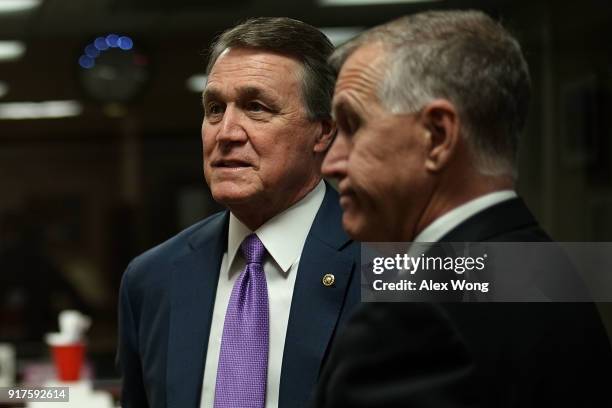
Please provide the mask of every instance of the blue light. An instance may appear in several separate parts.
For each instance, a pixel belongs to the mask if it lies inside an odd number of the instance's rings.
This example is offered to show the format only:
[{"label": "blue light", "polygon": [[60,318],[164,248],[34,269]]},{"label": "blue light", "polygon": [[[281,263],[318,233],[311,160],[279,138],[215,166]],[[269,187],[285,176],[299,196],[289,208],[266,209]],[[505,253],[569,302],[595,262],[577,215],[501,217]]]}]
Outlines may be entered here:
[{"label": "blue light", "polygon": [[110,48],[116,48],[118,45],[118,41],[119,37],[115,34],[108,34],[106,38],[106,42]]},{"label": "blue light", "polygon": [[131,50],[133,46],[133,42],[131,38],[126,36],[120,36],[118,40],[118,46],[123,50]]},{"label": "blue light", "polygon": [[94,58],[98,57],[100,53],[98,49],[92,44],[90,44],[85,47],[85,53],[88,57],[93,58]]},{"label": "blue light", "polygon": [[95,39],[94,44],[95,48],[101,51],[108,49],[108,45],[105,38],[103,37],[99,37]]},{"label": "blue light", "polygon": [[78,61],[80,66],[83,68],[88,69],[92,68],[95,64],[95,63],[94,59],[86,55],[82,55],[79,59]]}]

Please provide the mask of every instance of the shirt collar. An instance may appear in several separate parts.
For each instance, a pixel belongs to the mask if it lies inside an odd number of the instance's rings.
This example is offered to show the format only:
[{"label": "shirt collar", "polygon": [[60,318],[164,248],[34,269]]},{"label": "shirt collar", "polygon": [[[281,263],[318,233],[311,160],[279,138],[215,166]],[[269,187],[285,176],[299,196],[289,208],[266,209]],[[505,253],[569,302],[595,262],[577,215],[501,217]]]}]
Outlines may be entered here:
[{"label": "shirt collar", "polygon": [[481,211],[498,203],[512,199],[517,197],[516,191],[510,190],[502,190],[486,194],[475,199],[469,201],[451,210],[435,220],[416,236],[413,242],[436,242],[446,234],[463,222],[472,216]]},{"label": "shirt collar", "polygon": [[[325,184],[322,179],[317,186],[302,199],[284,211],[270,219],[254,232],[262,242],[267,251],[284,272],[287,273],[291,267],[299,258],[314,219],[323,201],[325,193]],[[228,257],[228,271],[234,260],[242,242],[252,231],[230,212],[227,253]]]}]

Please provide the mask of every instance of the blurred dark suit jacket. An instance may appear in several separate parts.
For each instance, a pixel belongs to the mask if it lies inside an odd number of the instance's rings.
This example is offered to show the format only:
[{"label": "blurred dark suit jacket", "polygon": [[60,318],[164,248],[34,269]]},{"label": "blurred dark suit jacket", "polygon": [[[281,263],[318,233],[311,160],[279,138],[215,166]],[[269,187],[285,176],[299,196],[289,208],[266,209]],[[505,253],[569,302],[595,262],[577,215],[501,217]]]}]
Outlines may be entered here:
[{"label": "blurred dark suit jacket", "polygon": [[[609,341],[595,305],[591,303],[373,303],[362,305],[340,333],[322,374],[316,397],[317,408],[436,407],[612,407],[612,354]],[[503,241],[508,242],[551,241],[520,199],[513,199],[488,208],[470,218],[448,233],[441,241],[452,242]]]},{"label": "blurred dark suit jacket", "polygon": [[[123,377],[122,407],[157,407],[192,408],[199,407],[209,333],[220,267],[227,244],[229,213],[225,211],[209,217],[133,260],[122,278],[119,308],[119,337],[118,359]],[[303,407],[309,405],[322,364],[336,331],[359,302],[359,279],[354,277],[359,254],[358,245],[349,238],[341,227],[341,212],[336,191],[326,184],[325,197],[313,223],[302,252],[294,290],[284,349],[279,397],[279,408]],[[322,286],[321,278],[326,273],[334,273],[336,283],[331,287]]]}]

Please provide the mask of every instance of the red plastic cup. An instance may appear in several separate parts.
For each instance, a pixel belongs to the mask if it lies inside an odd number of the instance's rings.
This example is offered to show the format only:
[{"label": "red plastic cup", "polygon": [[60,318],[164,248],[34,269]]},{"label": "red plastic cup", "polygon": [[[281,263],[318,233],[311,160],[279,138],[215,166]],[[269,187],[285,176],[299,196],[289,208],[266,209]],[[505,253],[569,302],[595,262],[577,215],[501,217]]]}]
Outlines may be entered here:
[{"label": "red plastic cup", "polygon": [[78,381],[80,377],[81,369],[83,365],[85,346],[83,343],[73,343],[75,344],[55,345],[51,345],[52,354],[58,378],[60,381],[69,382]]}]

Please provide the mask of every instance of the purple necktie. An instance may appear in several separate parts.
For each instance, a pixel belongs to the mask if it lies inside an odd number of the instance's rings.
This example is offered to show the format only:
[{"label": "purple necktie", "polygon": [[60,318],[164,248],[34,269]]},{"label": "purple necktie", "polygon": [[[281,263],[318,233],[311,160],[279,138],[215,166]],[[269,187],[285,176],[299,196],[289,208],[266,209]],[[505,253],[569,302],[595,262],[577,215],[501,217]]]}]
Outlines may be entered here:
[{"label": "purple necktie", "polygon": [[247,263],[246,267],[234,284],[225,318],[217,373],[214,408],[263,408],[265,404],[269,342],[269,310],[267,286],[263,265],[266,249],[255,234],[251,234],[241,243],[241,249]]}]

